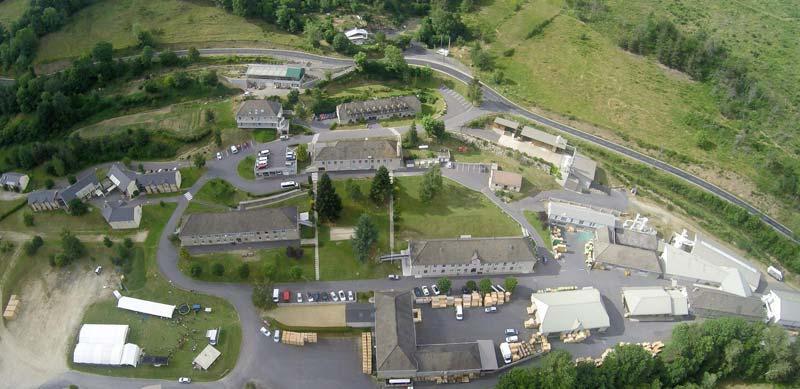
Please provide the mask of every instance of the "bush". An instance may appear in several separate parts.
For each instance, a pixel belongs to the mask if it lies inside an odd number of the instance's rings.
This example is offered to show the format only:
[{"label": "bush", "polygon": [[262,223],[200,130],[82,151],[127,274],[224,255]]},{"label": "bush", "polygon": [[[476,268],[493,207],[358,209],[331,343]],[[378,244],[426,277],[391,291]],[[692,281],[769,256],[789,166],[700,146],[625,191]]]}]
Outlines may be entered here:
[{"label": "bush", "polygon": [[253,287],[252,296],[251,296],[253,304],[257,307],[263,309],[270,309],[275,307],[275,304],[272,300],[272,285],[268,283],[258,284]]},{"label": "bush", "polygon": [[193,264],[190,269],[190,272],[191,276],[196,278],[201,276],[203,271],[202,266],[201,266],[198,264]]},{"label": "bush", "polygon": [[480,280],[478,290],[479,288],[480,293],[484,295],[491,292],[492,283],[490,279],[486,278]]},{"label": "bush", "polygon": [[105,236],[103,239],[103,243],[105,247],[109,248],[113,246],[113,241],[109,238],[111,237]]},{"label": "bush", "polygon": [[23,221],[25,226],[31,227],[34,226],[34,218],[33,214],[29,213],[26,212],[23,216]]},{"label": "bush", "polygon": [[245,280],[249,278],[250,273],[250,269],[249,264],[245,263],[244,263],[239,266],[237,271],[240,278],[240,279]]},{"label": "bush", "polygon": [[219,277],[223,276],[225,272],[225,268],[223,264],[221,263],[214,263],[212,266],[212,274]]},{"label": "bush", "polygon": [[514,277],[507,277],[504,281],[504,287],[507,292],[509,292],[513,293],[518,284],[518,280]]},{"label": "bush", "polygon": [[25,243],[24,246],[25,253],[29,256],[35,255],[38,250],[44,243],[41,237],[37,235],[32,238],[32,240]]},{"label": "bush", "polygon": [[441,293],[448,294],[449,294],[452,285],[451,281],[447,278],[445,277],[441,277],[443,278],[438,279],[436,283],[437,287],[439,288]]}]

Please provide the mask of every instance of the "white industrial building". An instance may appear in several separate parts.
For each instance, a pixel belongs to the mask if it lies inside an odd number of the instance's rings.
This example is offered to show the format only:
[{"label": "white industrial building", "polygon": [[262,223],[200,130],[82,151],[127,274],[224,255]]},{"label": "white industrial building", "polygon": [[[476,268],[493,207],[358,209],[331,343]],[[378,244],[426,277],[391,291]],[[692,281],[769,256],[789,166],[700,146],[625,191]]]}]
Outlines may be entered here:
[{"label": "white industrial building", "polygon": [[762,297],[762,301],[765,303],[768,320],[776,324],[793,328],[800,328],[800,293],[778,290],[770,290],[770,292]]},{"label": "white industrial building", "polygon": [[117,307],[119,308],[166,318],[172,318],[175,309],[175,305],[164,304],[130,297],[119,297]]},{"label": "white industrial building", "polygon": [[84,324],[80,330],[77,344],[73,353],[73,363],[121,366],[137,366],[141,355],[141,348],[137,345],[126,342],[129,329],[129,325],[89,324]]},{"label": "white industrial building", "polygon": [[621,288],[624,311],[624,316],[635,321],[647,321],[672,320],[679,316],[684,316],[688,315],[688,298],[686,289],[681,287],[667,288],[660,286],[654,286],[650,287],[625,287]]},{"label": "white industrial building", "polygon": [[579,227],[594,229],[601,227],[608,227],[615,228],[617,219],[615,214],[607,210],[592,208],[572,203],[560,201],[548,201],[547,212],[550,223],[554,225],[573,225]]},{"label": "white industrial building", "polygon": [[610,326],[610,320],[602,302],[602,298],[599,291],[591,287],[587,287],[582,289],[562,291],[534,293],[531,296],[531,301],[535,307],[535,320],[538,327],[538,331],[547,336],[567,334],[577,331],[586,330],[595,330],[603,332]]}]

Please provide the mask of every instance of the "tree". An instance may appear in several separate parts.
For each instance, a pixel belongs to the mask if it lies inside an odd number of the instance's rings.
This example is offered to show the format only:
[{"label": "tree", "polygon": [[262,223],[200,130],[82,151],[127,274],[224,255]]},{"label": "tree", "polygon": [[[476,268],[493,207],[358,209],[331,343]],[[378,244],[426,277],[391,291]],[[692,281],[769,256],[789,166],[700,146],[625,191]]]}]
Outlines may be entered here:
[{"label": "tree", "polygon": [[327,173],[323,173],[318,182],[315,206],[318,214],[321,221],[327,220],[332,222],[338,220],[342,210],[342,204],[341,199],[337,193]]},{"label": "tree", "polygon": [[255,306],[264,309],[268,309],[273,308],[275,304],[272,299],[272,292],[273,288],[271,284],[267,282],[258,284],[253,287],[252,296],[252,301]]},{"label": "tree", "polygon": [[470,82],[468,86],[467,95],[467,99],[475,105],[481,105],[483,96],[482,93],[482,88],[479,79],[475,76]]},{"label": "tree", "polygon": [[124,247],[129,249],[133,248],[134,244],[131,238],[127,237],[123,239],[123,245]]},{"label": "tree", "polygon": [[366,262],[370,255],[373,247],[377,243],[378,235],[378,231],[368,214],[362,214],[358,220],[351,243],[357,259],[362,262]]},{"label": "tree", "polygon": [[294,280],[300,280],[302,277],[303,272],[301,267],[297,265],[293,265],[289,270],[290,277]]},{"label": "tree", "polygon": [[475,281],[473,280],[468,280],[465,285],[468,290],[473,291],[478,290],[478,287]]},{"label": "tree", "polygon": [[28,256],[33,256],[44,243],[43,239],[38,235],[33,237],[31,241],[26,242],[24,249]]},{"label": "tree", "polygon": [[419,143],[419,136],[416,127],[415,121],[412,121],[411,125],[408,131],[404,136],[403,143],[403,147],[408,148],[412,148],[416,147]]},{"label": "tree", "polygon": [[183,261],[190,261],[191,259],[191,255],[188,250],[187,248],[183,247],[179,250],[179,258]]},{"label": "tree", "polygon": [[389,45],[384,48],[384,56],[383,61],[385,65],[387,70],[394,72],[401,75],[407,73],[408,65],[404,57],[401,49],[393,45]]},{"label": "tree", "polygon": [[429,202],[439,193],[440,193],[443,187],[443,182],[441,172],[439,165],[433,165],[423,176],[423,180],[420,189],[419,197],[425,203]]},{"label": "tree", "polygon": [[384,166],[380,166],[372,180],[370,191],[370,198],[376,205],[382,205],[386,203],[391,192],[391,181],[388,169]]},{"label": "tree", "polygon": [[264,278],[267,281],[274,281],[277,274],[277,266],[273,263],[266,263],[263,268],[263,272]]},{"label": "tree", "polygon": [[478,287],[480,293],[484,295],[491,292],[492,290],[492,284],[491,280],[487,278],[484,278],[480,280]]},{"label": "tree", "polygon": [[33,214],[26,212],[25,214],[24,212],[23,219],[24,225],[30,227],[34,226],[34,218]]},{"label": "tree", "polygon": [[472,60],[472,64],[479,69],[485,71],[491,70],[494,66],[494,60],[492,56],[487,52],[483,50],[477,41],[470,51],[470,55]]},{"label": "tree", "polygon": [[287,95],[287,101],[286,105],[289,109],[293,107],[299,102],[299,98],[300,94],[298,89],[291,89]]},{"label": "tree", "polygon": [[238,267],[237,272],[238,274],[240,279],[245,280],[249,278],[250,272],[250,268],[248,263],[243,263]]},{"label": "tree", "polygon": [[206,165],[206,160],[204,156],[200,153],[197,153],[193,155],[193,165],[198,168],[201,169]]},{"label": "tree", "polygon": [[190,269],[190,273],[192,277],[197,278],[201,276],[203,271],[202,266],[196,263],[191,265]]},{"label": "tree", "polygon": [[55,183],[51,178],[47,178],[44,183],[45,188],[47,189],[51,189],[54,187]]},{"label": "tree", "polygon": [[68,210],[70,215],[77,216],[82,216],[88,212],[88,206],[84,202],[77,198],[72,198],[68,203]]},{"label": "tree", "polygon": [[492,82],[496,84],[502,84],[505,80],[504,72],[502,70],[498,69],[492,73]]},{"label": "tree", "polygon": [[217,128],[214,131],[214,141],[217,147],[221,147],[222,145],[221,129]]},{"label": "tree", "polygon": [[358,72],[362,72],[365,70],[367,62],[367,57],[365,53],[363,52],[357,52],[354,57],[354,61],[356,69]]},{"label": "tree", "polygon": [[504,281],[504,289],[508,292],[509,292],[513,293],[518,283],[518,280],[514,277],[507,277]]},{"label": "tree", "polygon": [[68,264],[84,255],[86,251],[84,244],[76,237],[66,230],[61,233],[61,245],[63,258],[64,260],[63,265]]},{"label": "tree", "polygon": [[352,44],[349,40],[344,34],[340,32],[334,36],[332,47],[333,45],[334,50],[342,54],[348,54],[352,49]]},{"label": "tree", "polygon": [[348,195],[350,199],[356,200],[360,200],[363,196],[360,186],[356,181],[352,179],[348,179],[345,184]]},{"label": "tree", "polygon": [[460,13],[467,14],[471,12],[474,5],[472,0],[462,0],[459,6]]},{"label": "tree", "polygon": [[225,272],[225,268],[223,264],[218,262],[217,262],[212,265],[212,274],[213,274],[219,277],[223,276]]},{"label": "tree", "polygon": [[113,241],[108,236],[104,236],[103,241],[104,246],[108,248],[112,247],[113,245]]},{"label": "tree", "polygon": [[441,293],[448,294],[449,294],[452,285],[451,281],[447,278],[446,277],[442,277],[437,280],[436,284],[439,289],[440,289]]},{"label": "tree", "polygon": [[96,43],[92,50],[91,55],[93,60],[97,62],[102,62],[107,63],[113,61],[113,47],[111,43],[103,41],[99,41],[101,42]]},{"label": "tree", "polygon": [[188,49],[187,58],[190,62],[197,62],[200,58],[200,53],[197,48],[193,46]]},{"label": "tree", "polygon": [[303,143],[302,143],[297,146],[297,147],[295,151],[296,153],[298,163],[299,162],[304,162],[308,161],[309,156],[307,148],[307,144]]},{"label": "tree", "polygon": [[[200,84],[209,87],[213,87],[218,85],[219,81],[218,76],[216,70],[212,69],[207,69],[200,73],[198,80]],[[214,117],[213,111],[208,111],[212,122]]]},{"label": "tree", "polygon": [[436,119],[430,116],[424,116],[422,119],[422,125],[425,131],[428,136],[437,140],[442,141],[446,135],[444,121]]}]

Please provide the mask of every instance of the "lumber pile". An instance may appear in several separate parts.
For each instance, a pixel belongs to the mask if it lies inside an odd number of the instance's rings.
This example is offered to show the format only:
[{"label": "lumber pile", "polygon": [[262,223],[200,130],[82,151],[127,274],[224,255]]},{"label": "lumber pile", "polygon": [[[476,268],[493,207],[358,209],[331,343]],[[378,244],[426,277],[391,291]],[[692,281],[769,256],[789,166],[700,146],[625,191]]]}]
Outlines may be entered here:
[{"label": "lumber pile", "polygon": [[317,343],[317,334],[309,332],[300,332],[284,331],[281,335],[281,341],[285,344],[299,346],[303,346],[307,343]]},{"label": "lumber pile", "polygon": [[477,291],[473,291],[471,295],[472,303],[473,301],[472,307],[481,307],[481,299],[480,295]]},{"label": "lumber pile", "polygon": [[583,330],[576,331],[569,333],[561,334],[560,339],[565,343],[578,343],[583,341],[587,339],[590,335],[590,331],[585,329]]},{"label": "lumber pile", "polygon": [[7,320],[12,320],[16,318],[17,313],[20,306],[20,301],[15,293],[14,295],[11,295],[8,304],[7,304],[3,314],[3,318]]},{"label": "lumber pile", "polygon": [[461,305],[459,304],[455,304],[455,297],[453,296],[446,296],[446,304],[448,307],[452,307],[455,305]]},{"label": "lumber pile", "polygon": [[370,332],[362,332],[361,338],[362,358],[362,373],[369,375],[373,374],[372,373],[372,338]]},{"label": "lumber pile", "polygon": [[[648,342],[636,343],[636,345],[640,346],[650,353],[652,357],[656,357],[662,350],[664,346],[664,343],[660,341],[654,342]],[[593,361],[597,366],[601,366],[608,355],[614,352],[614,348],[608,348],[601,354],[600,358],[595,359],[589,358],[578,358],[575,362],[588,361]],[[632,344],[627,342],[620,342],[619,345],[627,345]]]},{"label": "lumber pile", "polygon": [[538,327],[537,326],[537,324],[535,318],[531,318],[523,322],[524,328],[530,329]]},{"label": "lumber pile", "polygon": [[515,362],[525,358],[539,356],[551,351],[551,345],[545,336],[541,335],[533,335],[530,341],[526,342],[513,342],[508,344],[512,355],[512,362]]},{"label": "lumber pile", "polygon": [[492,293],[487,293],[484,298],[483,300],[483,304],[485,307],[489,307],[493,306],[497,304],[496,297],[497,294],[493,292],[494,293],[494,297],[493,298]]},{"label": "lumber pile", "polygon": [[462,304],[464,308],[471,308],[472,306],[472,295],[470,294],[463,294],[461,297]]},{"label": "lumber pile", "polygon": [[527,314],[529,315],[533,315],[535,314],[537,310],[535,305],[534,304],[530,304],[532,305],[526,307]]},{"label": "lumber pile", "polygon": [[422,321],[422,316],[421,309],[417,308],[413,308],[412,310],[412,314],[414,323],[418,323]]},{"label": "lumber pile", "polygon": [[434,308],[445,308],[448,306],[447,303],[447,296],[441,295],[439,296],[435,296],[431,297],[431,307]]},{"label": "lumber pile", "polygon": [[533,346],[534,350],[537,354],[542,354],[547,353],[551,351],[552,347],[548,340],[546,336],[539,333],[532,335],[528,343]]},{"label": "lumber pile", "polygon": [[576,286],[563,286],[565,287],[548,288],[537,290],[536,293],[550,293],[554,292],[567,291],[576,290],[579,288]]}]

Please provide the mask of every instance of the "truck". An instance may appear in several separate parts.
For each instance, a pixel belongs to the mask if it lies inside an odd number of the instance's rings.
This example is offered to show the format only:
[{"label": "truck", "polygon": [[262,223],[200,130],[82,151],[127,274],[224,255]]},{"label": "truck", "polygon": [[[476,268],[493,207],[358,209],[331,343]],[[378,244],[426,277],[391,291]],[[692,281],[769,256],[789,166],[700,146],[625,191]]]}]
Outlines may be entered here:
[{"label": "truck", "polygon": [[459,320],[463,320],[463,306],[461,305],[456,305],[456,319]]},{"label": "truck", "polygon": [[500,349],[505,363],[507,364],[512,362],[512,355],[509,344],[506,342],[504,342],[500,344]]}]

